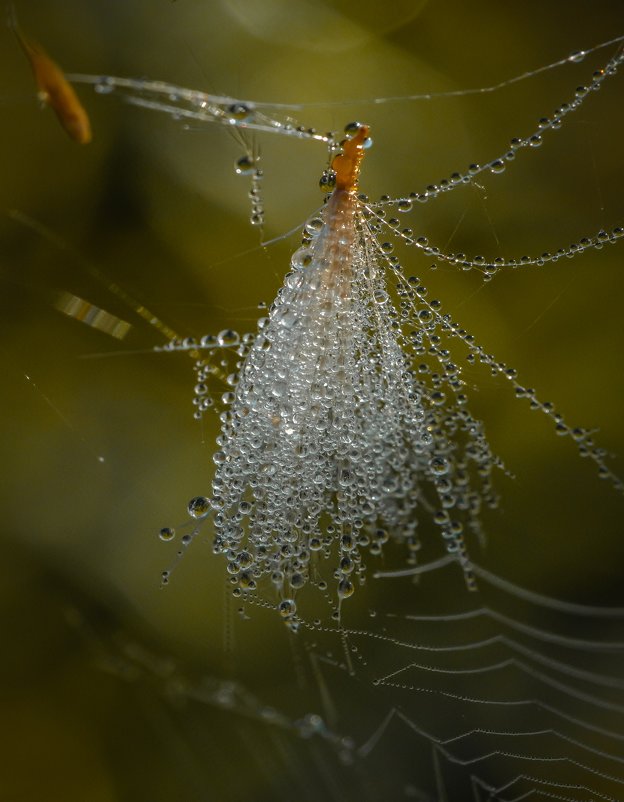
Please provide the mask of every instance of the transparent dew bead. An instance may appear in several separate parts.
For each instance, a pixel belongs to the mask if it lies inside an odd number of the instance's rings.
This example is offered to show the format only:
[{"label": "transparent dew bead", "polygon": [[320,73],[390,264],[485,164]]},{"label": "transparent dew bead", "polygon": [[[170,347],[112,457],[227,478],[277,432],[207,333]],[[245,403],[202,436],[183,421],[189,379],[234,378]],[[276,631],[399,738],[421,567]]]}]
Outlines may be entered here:
[{"label": "transparent dew bead", "polygon": [[339,567],[340,571],[344,574],[348,574],[352,572],[355,567],[354,561],[349,556],[345,556],[341,558]]},{"label": "transparent dew bead", "polygon": [[253,557],[248,551],[243,551],[238,554],[237,559],[237,563],[242,569],[250,567],[254,561]]},{"label": "transparent dew bead", "polygon": [[291,266],[293,270],[303,270],[312,262],[312,252],[308,247],[303,247],[295,251],[291,258]]},{"label": "transparent dew bead", "polygon": [[295,614],[297,609],[296,602],[292,599],[282,599],[277,606],[278,611],[281,616],[286,619],[289,618]]},{"label": "transparent dew bead", "polygon": [[343,599],[348,598],[353,595],[354,591],[354,587],[353,583],[349,580],[345,578],[339,582],[337,591],[339,599]]},{"label": "transparent dew bead", "polygon": [[441,457],[434,457],[430,462],[430,467],[433,473],[439,476],[446,474],[449,470],[449,463],[445,458]]},{"label": "transparent dew bead", "polygon": [[323,219],[316,217],[308,219],[304,226],[304,231],[308,234],[313,237],[319,234],[323,227]]},{"label": "transparent dew bead", "polygon": [[162,527],[159,532],[159,539],[165,542],[172,541],[175,537],[175,529],[170,527]]},{"label": "transparent dew bead", "polygon": [[337,175],[335,171],[330,169],[323,170],[323,172],[319,181],[319,186],[323,191],[330,192],[333,190],[336,184]]},{"label": "transparent dew bead", "polygon": [[199,519],[205,517],[211,508],[209,499],[203,496],[198,496],[193,498],[188,502],[187,509],[188,513],[192,518]]},{"label": "transparent dew bead", "polygon": [[435,523],[441,526],[447,525],[449,522],[449,517],[447,512],[443,511],[439,511],[434,514],[433,519]]},{"label": "transparent dew bead", "polygon": [[253,109],[249,104],[239,102],[228,105],[227,109],[227,113],[230,119],[237,121],[242,121],[249,120],[253,115]]},{"label": "transparent dew bead", "polygon": [[255,173],[257,166],[256,161],[251,155],[244,155],[235,162],[235,172],[239,175],[251,175]]},{"label": "transparent dew bead", "polygon": [[569,56],[567,60],[572,63],[579,63],[583,61],[587,55],[587,51],[582,50],[573,51]]},{"label": "transparent dew bead", "polygon": [[219,332],[217,336],[217,344],[222,347],[231,347],[235,346],[239,344],[240,340],[239,334],[235,331],[230,329],[226,329]]},{"label": "transparent dew bead", "polygon": [[[237,580],[238,582],[238,588],[233,589],[233,594],[236,596],[243,591],[253,590],[255,587],[255,582],[251,576],[248,572],[243,571],[238,574]],[[242,613],[243,607],[238,610]],[[236,590],[239,593],[235,593]]]},{"label": "transparent dew bead", "polygon": [[345,125],[344,130],[343,128],[345,134],[350,135],[356,134],[364,125],[360,122],[354,121]]},{"label": "transparent dew bead", "polygon": [[297,589],[301,588],[306,584],[306,579],[304,575],[300,573],[293,573],[289,579],[289,583],[292,588]]}]

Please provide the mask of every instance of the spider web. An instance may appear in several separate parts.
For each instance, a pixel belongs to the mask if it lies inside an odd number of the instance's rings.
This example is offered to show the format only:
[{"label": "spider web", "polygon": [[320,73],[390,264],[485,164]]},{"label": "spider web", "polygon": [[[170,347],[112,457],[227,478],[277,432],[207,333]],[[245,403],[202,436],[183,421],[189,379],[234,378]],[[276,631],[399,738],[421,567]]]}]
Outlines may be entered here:
[{"label": "spider web", "polygon": [[[274,765],[267,777],[247,763],[255,798],[341,798],[500,799],[548,798],[578,800],[621,799],[622,759],[622,668],[624,643],[615,639],[621,632],[622,608],[598,608],[551,599],[518,587],[477,566],[480,594],[468,596],[455,567],[428,570],[426,565],[417,585],[411,582],[375,598],[376,607],[348,612],[341,625],[308,621],[287,646],[274,636],[275,616],[258,610],[238,628],[233,658],[236,667],[230,675],[197,674],[151,652],[122,634],[99,650],[98,665],[136,683],[148,686],[166,708],[177,702],[178,725],[188,732],[200,707],[207,718],[199,728],[216,726],[225,712],[239,750],[249,748],[256,761]],[[274,659],[267,680],[248,642],[251,628],[271,638]],[[189,749],[207,786],[213,758],[193,738]],[[231,798],[239,793],[233,784]]]}]

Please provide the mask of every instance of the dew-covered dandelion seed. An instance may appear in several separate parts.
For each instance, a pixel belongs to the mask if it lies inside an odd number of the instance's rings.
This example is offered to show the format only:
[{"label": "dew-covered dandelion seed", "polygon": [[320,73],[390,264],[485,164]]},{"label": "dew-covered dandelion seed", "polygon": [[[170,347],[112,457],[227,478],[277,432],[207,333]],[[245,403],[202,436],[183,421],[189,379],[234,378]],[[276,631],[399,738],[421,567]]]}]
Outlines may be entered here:
[{"label": "dew-covered dandelion seed", "polygon": [[[467,410],[458,368],[440,345],[438,303],[424,298],[426,292],[417,280],[403,278],[399,265],[375,239],[376,222],[357,195],[358,175],[365,148],[370,142],[366,125],[352,124],[322,183],[334,187],[322,212],[306,224],[304,245],[292,255],[291,269],[256,337],[242,347],[243,361],[222,420],[211,504],[214,514],[215,552],[225,554],[233,583],[242,592],[252,591],[267,577],[279,592],[278,611],[293,624],[296,619],[295,592],[320,576],[319,559],[334,560],[339,601],[352,595],[356,584],[365,580],[364,554],[379,555],[390,534],[414,553],[418,547],[418,521],[424,516],[432,517],[446,542],[446,548],[458,556],[470,588],[475,586],[463,537],[465,526],[479,533],[481,504],[496,505],[489,475],[496,464],[480,424]],[[439,371],[414,367],[417,356],[426,354],[438,361]]]}]

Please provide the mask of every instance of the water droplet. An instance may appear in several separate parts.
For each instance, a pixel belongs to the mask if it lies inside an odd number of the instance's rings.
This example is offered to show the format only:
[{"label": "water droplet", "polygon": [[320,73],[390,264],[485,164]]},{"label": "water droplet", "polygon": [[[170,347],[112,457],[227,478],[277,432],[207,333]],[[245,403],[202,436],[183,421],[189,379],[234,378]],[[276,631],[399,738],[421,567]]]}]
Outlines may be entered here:
[{"label": "water droplet", "polygon": [[308,266],[312,261],[312,252],[309,248],[303,247],[294,252],[291,258],[291,266],[293,270],[302,270]]},{"label": "water droplet", "polygon": [[228,106],[227,112],[231,120],[240,121],[249,120],[253,115],[253,108],[248,104],[237,102],[239,103],[234,103]]},{"label": "water droplet", "polygon": [[377,290],[374,294],[374,298],[376,303],[381,304],[385,304],[389,299],[388,293],[384,290]]},{"label": "water droplet", "polygon": [[199,344],[201,348],[215,348],[217,345],[217,341],[215,335],[204,335],[200,340]]},{"label": "water droplet", "polygon": [[189,515],[196,519],[202,518],[210,511],[210,503],[207,497],[202,496],[198,496],[193,498],[188,502],[187,509]]},{"label": "water droplet", "polygon": [[230,329],[225,329],[220,332],[217,336],[217,344],[222,347],[231,347],[235,346],[239,344],[240,340],[239,334],[235,331]]},{"label": "water droplet", "polygon": [[568,57],[568,61],[572,63],[578,63],[582,62],[587,54],[587,51],[582,50],[578,50],[572,52]]},{"label": "water droplet", "polygon": [[292,599],[285,599],[278,603],[277,607],[278,611],[283,618],[288,618],[296,613],[296,602]]},{"label": "water droplet", "polygon": [[354,592],[354,585],[350,580],[346,579],[342,579],[338,585],[338,598],[343,599],[350,597]]},{"label": "water droplet", "polygon": [[254,173],[256,169],[256,162],[252,156],[248,155],[244,155],[237,160],[235,164],[235,170],[236,174],[241,175],[250,175]]},{"label": "water droplet", "polygon": [[443,457],[438,456],[430,459],[430,467],[433,473],[437,475],[443,475],[449,472],[449,464],[447,460]]}]

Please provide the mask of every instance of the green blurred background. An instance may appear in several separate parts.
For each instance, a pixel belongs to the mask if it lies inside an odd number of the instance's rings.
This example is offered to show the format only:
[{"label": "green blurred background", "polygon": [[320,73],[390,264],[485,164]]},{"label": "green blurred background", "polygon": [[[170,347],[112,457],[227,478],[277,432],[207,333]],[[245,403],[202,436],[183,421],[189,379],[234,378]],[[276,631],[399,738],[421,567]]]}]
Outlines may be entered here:
[{"label": "green blurred background", "polygon": [[[291,703],[294,711],[313,712],[316,703],[279,688],[294,672],[290,647],[279,622],[266,615],[234,624],[224,651],[224,571],[205,543],[196,543],[163,593],[158,575],[173,559],[174,547],[158,542],[158,529],[183,522],[188,498],[209,493],[216,415],[201,426],[192,419],[192,369],[186,356],[150,353],[163,340],[94,275],[94,267],[183,335],[214,333],[227,326],[254,331],[258,301],[271,302],[299,239],[296,233],[263,250],[248,220],[247,181],[233,172],[242,148],[224,129],[182,124],[79,87],[96,135],[84,149],[69,142],[50,111],[37,108],[29,68],[8,28],[1,30],[2,175],[0,212],[3,396],[1,619],[4,645],[2,751],[8,767],[0,783],[0,800],[25,800],[295,799],[300,792],[274,783],[295,758],[283,755],[296,739],[274,746],[259,732],[245,737],[237,717],[194,706],[173,714],[147,679],[123,683],[124,668],[98,669],[124,642],[140,643],[213,676],[243,681],[257,694]],[[376,105],[332,101],[486,86],[624,33],[624,10],[619,0],[512,3],[462,0],[367,2],[287,0],[29,0],[16,6],[22,25],[67,71],[155,78],[242,98],[318,104],[297,114],[298,122],[329,131],[357,118],[371,124],[374,143],[363,168],[362,189],[372,195],[406,193],[503,152],[510,137],[525,135],[605,62],[611,49],[491,95]],[[409,266],[462,324],[574,424],[600,428],[597,441],[615,454],[612,465],[624,474],[622,410],[622,245],[536,270],[516,271],[485,286],[477,274],[430,266],[414,253]],[[514,581],[560,598],[623,605],[622,501],[577,454],[499,380],[466,366],[475,411],[485,420],[493,447],[516,478],[498,477],[503,509],[488,518],[489,543],[477,560]],[[507,171],[418,208],[407,224],[449,250],[516,256],[550,250],[624,220],[622,196],[623,77],[611,80],[535,152],[522,153]],[[263,157],[267,240],[294,230],[321,204],[317,181],[327,156],[319,144],[258,136]],[[122,344],[56,312],[51,302],[60,289],[76,294],[134,324]],[[371,584],[364,607],[382,597],[392,609],[406,610],[405,589]],[[53,233],[52,239],[19,222],[8,210],[18,210]],[[331,780],[339,783],[340,767],[330,767]],[[307,767],[312,785],[321,771]]]}]

